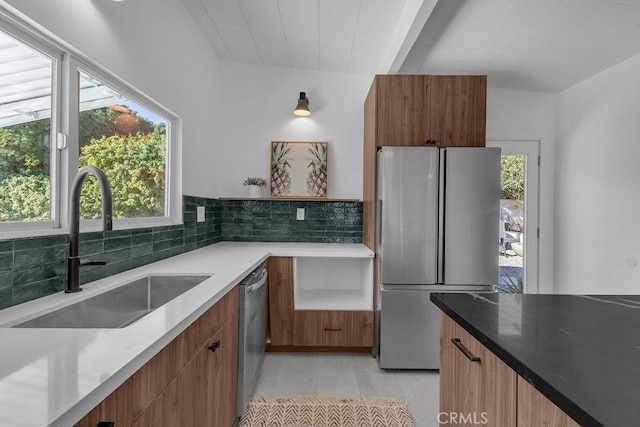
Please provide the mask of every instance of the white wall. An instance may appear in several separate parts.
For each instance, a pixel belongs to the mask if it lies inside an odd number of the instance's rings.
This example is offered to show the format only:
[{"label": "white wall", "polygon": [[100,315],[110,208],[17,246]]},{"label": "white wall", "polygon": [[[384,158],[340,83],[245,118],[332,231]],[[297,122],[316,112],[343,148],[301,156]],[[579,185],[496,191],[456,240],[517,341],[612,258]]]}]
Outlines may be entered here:
[{"label": "white wall", "polygon": [[[275,67],[219,61],[180,0],[141,0],[121,2],[89,0],[0,0],[0,4],[8,4],[183,118],[183,190],[185,194],[212,197],[246,195],[242,182],[247,175],[268,177],[270,140],[329,141],[329,197],[362,199],[363,102],[374,76]],[[488,89],[487,135],[489,139],[540,140],[542,145],[540,271],[541,292],[549,291],[553,280],[553,237],[554,121],[555,107],[553,95],[495,89]],[[291,114],[300,90],[308,93],[312,115],[306,119]]]},{"label": "white wall", "polygon": [[203,177],[203,171],[209,171],[215,154],[216,132],[211,130],[217,128],[218,68],[219,62],[210,45],[180,0],[139,0],[120,2],[96,0],[6,0],[0,4],[12,6],[60,39],[104,67],[181,117],[183,121],[183,164],[190,166],[184,168],[182,175],[184,194],[214,197],[216,192]]},{"label": "white wall", "polygon": [[554,266],[553,250],[554,246],[554,186],[555,142],[555,114],[556,108],[554,94],[544,93],[489,88],[487,96],[487,140],[523,141],[540,141],[540,152],[541,158],[539,200],[539,219],[540,231],[539,248],[538,293],[552,293],[554,280],[553,274]]},{"label": "white wall", "polygon": [[556,287],[559,293],[638,293],[640,289],[640,267],[628,266],[640,258],[640,199],[638,187],[640,180],[640,70],[640,54],[558,94],[556,232]]},{"label": "white wall", "polygon": [[[241,184],[247,176],[261,176],[268,180],[270,167],[270,142],[274,140],[291,141],[328,141],[329,198],[362,199],[363,125],[363,104],[373,79],[373,75],[361,75],[228,62],[221,62],[221,70],[219,143],[216,147],[216,159],[215,168],[209,172],[211,180],[219,182],[219,195],[231,197],[247,196],[247,189]],[[307,117],[297,117],[292,114],[300,91],[306,92],[310,102],[311,115]]]}]

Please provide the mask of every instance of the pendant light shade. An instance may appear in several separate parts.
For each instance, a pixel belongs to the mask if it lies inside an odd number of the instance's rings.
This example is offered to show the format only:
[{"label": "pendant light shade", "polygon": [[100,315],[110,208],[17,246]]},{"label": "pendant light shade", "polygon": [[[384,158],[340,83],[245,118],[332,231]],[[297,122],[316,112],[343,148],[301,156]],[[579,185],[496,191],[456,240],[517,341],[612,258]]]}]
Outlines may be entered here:
[{"label": "pendant light shade", "polygon": [[298,116],[309,116],[311,113],[309,109],[309,100],[306,96],[305,92],[300,92],[300,95],[298,100],[297,105],[294,111],[294,114]]}]

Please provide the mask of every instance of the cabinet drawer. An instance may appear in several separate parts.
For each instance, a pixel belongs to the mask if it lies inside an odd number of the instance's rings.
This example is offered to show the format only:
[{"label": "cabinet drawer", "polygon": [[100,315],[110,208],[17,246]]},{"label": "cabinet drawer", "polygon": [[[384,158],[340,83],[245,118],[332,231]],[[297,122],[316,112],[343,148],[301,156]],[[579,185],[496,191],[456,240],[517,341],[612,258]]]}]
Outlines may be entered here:
[{"label": "cabinet drawer", "polygon": [[351,346],[352,329],[350,324],[351,312],[343,311],[325,311],[323,315],[322,329],[323,345],[328,346]]},{"label": "cabinet drawer", "polygon": [[294,317],[294,345],[299,346],[353,347],[368,347],[373,345],[373,313],[369,311],[328,311],[296,310]]}]

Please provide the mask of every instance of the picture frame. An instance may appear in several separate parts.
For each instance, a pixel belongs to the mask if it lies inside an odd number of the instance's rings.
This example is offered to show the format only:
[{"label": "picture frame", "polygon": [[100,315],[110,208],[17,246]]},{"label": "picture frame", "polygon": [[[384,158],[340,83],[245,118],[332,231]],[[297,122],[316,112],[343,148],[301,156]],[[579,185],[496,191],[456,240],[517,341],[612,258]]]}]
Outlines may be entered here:
[{"label": "picture frame", "polygon": [[271,141],[269,198],[274,199],[328,199],[328,142]]}]

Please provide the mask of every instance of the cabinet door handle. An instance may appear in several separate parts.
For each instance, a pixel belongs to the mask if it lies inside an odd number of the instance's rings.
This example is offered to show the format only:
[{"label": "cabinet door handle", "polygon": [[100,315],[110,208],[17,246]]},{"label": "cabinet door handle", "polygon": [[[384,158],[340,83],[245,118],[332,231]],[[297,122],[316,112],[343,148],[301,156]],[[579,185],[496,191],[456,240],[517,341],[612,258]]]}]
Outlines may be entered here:
[{"label": "cabinet door handle", "polygon": [[98,422],[97,427],[116,427],[116,426],[115,422],[111,421],[100,421],[102,422]]},{"label": "cabinet door handle", "polygon": [[452,338],[451,341],[471,362],[480,362],[482,358],[473,355],[463,346],[460,339],[458,338]]},{"label": "cabinet door handle", "polygon": [[342,330],[342,328],[329,328],[325,327],[324,329],[325,331],[334,332],[341,332]]},{"label": "cabinet door handle", "polygon": [[220,340],[217,340],[211,344],[208,348],[210,351],[214,352],[219,348],[221,344]]}]

